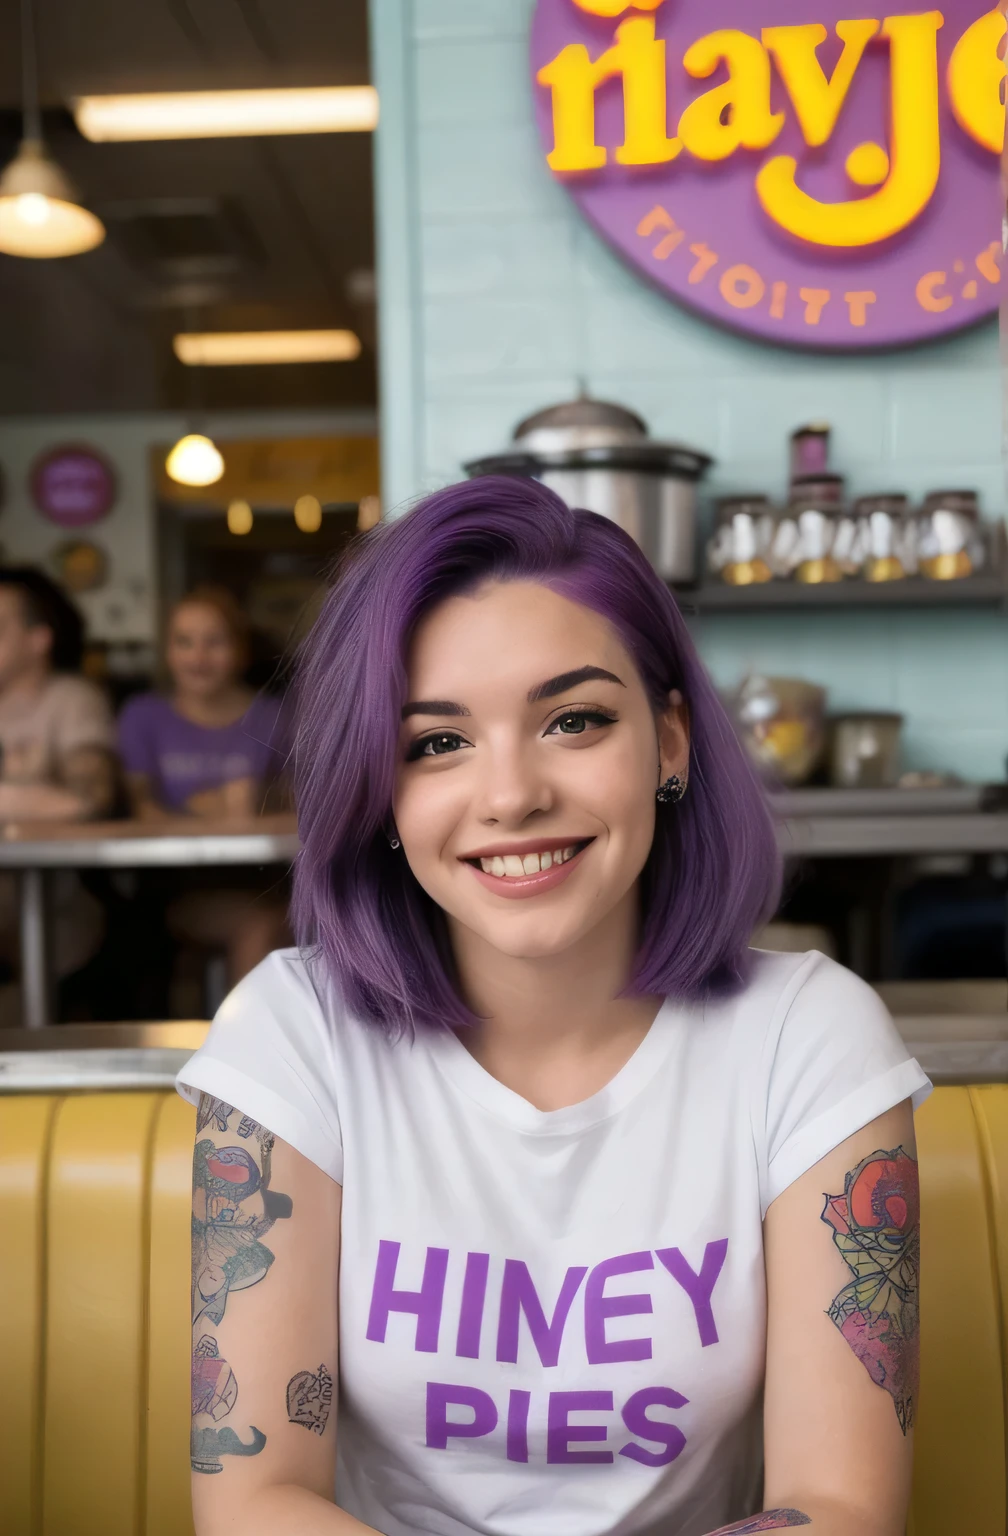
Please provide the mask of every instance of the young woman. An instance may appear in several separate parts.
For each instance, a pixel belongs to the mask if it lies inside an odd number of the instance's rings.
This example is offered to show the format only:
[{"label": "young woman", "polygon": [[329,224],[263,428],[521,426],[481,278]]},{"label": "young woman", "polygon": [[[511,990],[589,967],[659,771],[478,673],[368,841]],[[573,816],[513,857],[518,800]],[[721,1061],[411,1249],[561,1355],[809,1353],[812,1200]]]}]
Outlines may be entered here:
[{"label": "young woman", "polygon": [[668,592],[624,533],[530,482],[488,479],[450,488],[364,538],[331,595],[302,658],[295,770],[303,849],[294,880],[299,949],[272,956],[229,999],[179,1085],[198,1106],[194,1183],[193,1472],[198,1536],[416,1536],[586,1536],[809,1529],[810,1536],[902,1536],[908,1501],[917,1360],[917,1187],[911,1104],[928,1086],[871,989],[824,957],[753,954],[748,938],[775,907],[779,863],[763,798]]},{"label": "young woman", "polygon": [[126,702],[119,721],[120,749],[135,816],[156,820],[172,814],[223,817],[253,817],[262,810],[265,797],[281,768],[280,700],[253,693],[241,680],[248,661],[248,627],[237,603],[227,591],[200,587],[176,604],[168,617],[164,662],[170,681],[169,691],[145,693]]},{"label": "young woman", "polygon": [[[241,679],[248,660],[248,627],[237,603],[227,591],[200,587],[176,604],[168,619],[165,654],[170,691],[145,693],[126,702],[119,719],[119,746],[134,817],[157,822],[178,815],[222,820],[249,819],[260,814],[276,791],[284,761],[282,701],[254,693]],[[202,880],[187,872],[183,890],[177,880],[169,879],[168,927],[178,939],[226,951],[230,984],[236,983],[288,936],[283,905],[275,896],[263,897],[259,875],[243,881],[241,872],[230,871],[225,880],[213,870]]]}]

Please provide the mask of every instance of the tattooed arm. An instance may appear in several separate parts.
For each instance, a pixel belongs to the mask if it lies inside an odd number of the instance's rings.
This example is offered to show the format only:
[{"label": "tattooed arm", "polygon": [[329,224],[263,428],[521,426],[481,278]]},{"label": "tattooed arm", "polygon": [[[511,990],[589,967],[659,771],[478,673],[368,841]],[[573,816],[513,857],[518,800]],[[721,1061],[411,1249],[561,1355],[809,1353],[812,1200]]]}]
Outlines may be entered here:
[{"label": "tattooed arm", "polygon": [[197,1114],[193,1172],[192,1355],[192,1451],[194,1520],[198,1536],[374,1536],[334,1506],[337,1344],[337,1295],[341,1190],[325,1174],[261,1125],[220,1100],[203,1095]]},{"label": "tattooed arm", "polygon": [[919,1194],[912,1113],[902,1104],[857,1133],[784,1192],[769,1209],[765,1223],[768,1312],[765,1410],[766,1514],[729,1530],[747,1532],[808,1525],[810,1536],[903,1536],[909,1499],[918,1361]]}]

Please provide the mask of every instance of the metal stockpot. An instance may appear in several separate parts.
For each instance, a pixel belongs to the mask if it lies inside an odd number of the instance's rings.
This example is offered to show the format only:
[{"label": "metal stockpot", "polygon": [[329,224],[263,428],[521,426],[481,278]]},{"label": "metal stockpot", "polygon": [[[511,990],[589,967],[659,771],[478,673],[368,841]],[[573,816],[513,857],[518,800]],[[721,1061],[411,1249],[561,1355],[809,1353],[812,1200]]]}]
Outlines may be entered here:
[{"label": "metal stockpot", "polygon": [[531,477],[543,482],[571,506],[587,509],[613,520],[636,540],[660,576],[673,583],[692,583],[696,578],[696,485],[712,461],[707,455],[682,446],[651,441],[643,419],[623,407],[583,397],[532,415],[515,428],[513,450],[472,461],[464,466],[470,476],[500,474]]}]

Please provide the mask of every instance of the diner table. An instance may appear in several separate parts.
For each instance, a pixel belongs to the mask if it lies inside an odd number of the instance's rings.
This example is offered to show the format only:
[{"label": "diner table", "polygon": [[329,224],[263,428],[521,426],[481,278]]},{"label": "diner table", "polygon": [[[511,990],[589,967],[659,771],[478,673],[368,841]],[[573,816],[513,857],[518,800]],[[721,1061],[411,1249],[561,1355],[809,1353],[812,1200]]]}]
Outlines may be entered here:
[{"label": "diner table", "polygon": [[49,944],[46,909],[48,874],[55,870],[224,867],[292,864],[298,845],[295,817],[287,813],[244,820],[216,820],[179,817],[99,823],[9,822],[0,831],[0,867],[20,875],[20,962],[23,1027],[40,1030],[51,1022]]},{"label": "diner table", "polygon": [[[117,869],[291,865],[298,850],[295,816],[282,814],[241,821],[216,821],[185,817],[102,823],[10,823],[0,829],[0,868],[18,872],[21,879],[20,947],[23,1026],[38,1030],[50,1022],[48,939],[46,920],[46,878],[50,870]],[[942,790],[798,790],[772,796],[781,853],[788,859],[899,858],[940,854],[1008,854],[1008,787],[961,786]]]}]

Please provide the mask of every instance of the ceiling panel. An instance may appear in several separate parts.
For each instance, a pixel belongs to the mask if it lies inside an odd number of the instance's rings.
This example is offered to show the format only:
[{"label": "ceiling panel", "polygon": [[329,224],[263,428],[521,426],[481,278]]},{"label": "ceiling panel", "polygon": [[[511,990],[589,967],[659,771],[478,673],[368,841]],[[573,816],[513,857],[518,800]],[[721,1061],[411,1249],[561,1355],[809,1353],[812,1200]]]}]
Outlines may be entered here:
[{"label": "ceiling panel", "polygon": [[[201,370],[205,403],[226,406],[374,404],[374,310],[349,297],[373,266],[372,141],[367,134],[92,145],[78,135],[66,108],[72,96],[86,92],[308,84],[353,84],[367,82],[366,0],[37,0],[45,127],[54,153],[107,224],[110,236],[102,248],[85,256],[47,263],[0,259],[0,411],[147,408],[184,403],[194,381],[171,356],[170,336],[184,324],[216,329],[346,325],[359,332],[366,348],[357,363],[308,367]],[[159,262],[143,256],[145,245],[171,251],[184,237],[184,212],[194,201],[206,204],[200,217],[222,220],[239,231],[234,261]],[[18,0],[0,0],[0,154],[5,161],[17,147]]]}]

